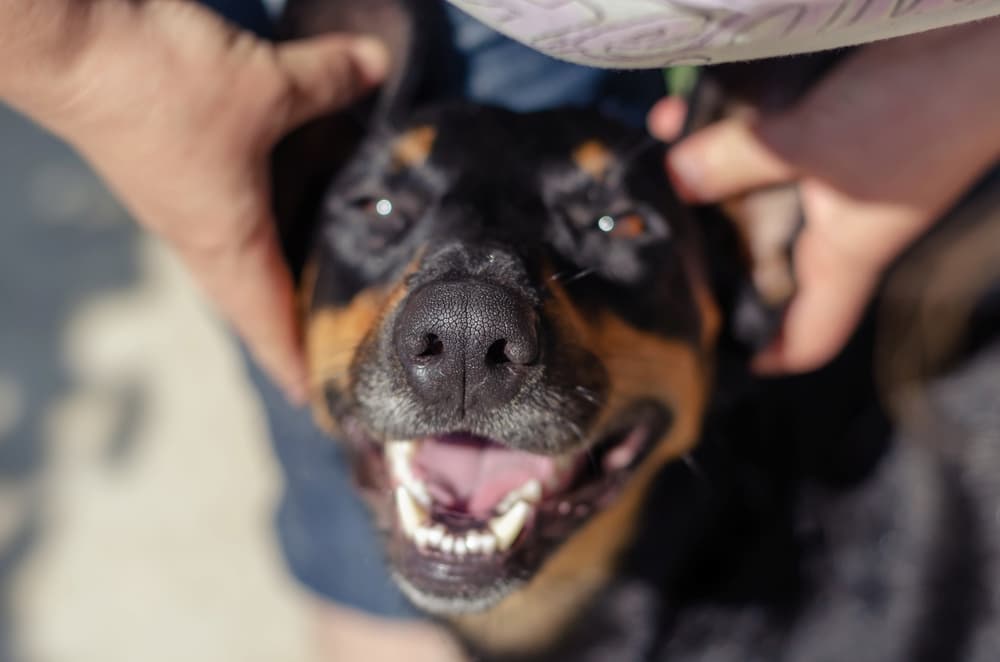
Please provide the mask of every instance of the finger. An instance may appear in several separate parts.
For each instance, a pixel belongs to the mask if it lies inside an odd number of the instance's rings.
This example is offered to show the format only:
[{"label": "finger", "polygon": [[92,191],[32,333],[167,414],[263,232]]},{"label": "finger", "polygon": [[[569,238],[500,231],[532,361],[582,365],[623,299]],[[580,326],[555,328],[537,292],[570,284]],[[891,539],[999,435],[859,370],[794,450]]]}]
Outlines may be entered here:
[{"label": "finger", "polygon": [[662,99],[655,104],[647,115],[647,126],[650,133],[657,138],[666,142],[670,142],[676,140],[682,132],[687,112],[687,105],[683,98],[676,96],[670,96]]},{"label": "finger", "polygon": [[293,87],[289,98],[291,102],[285,128],[292,128],[323,113],[346,106],[382,82],[389,70],[390,56],[388,49],[375,38],[338,35],[329,35],[287,43],[276,47],[278,61]]},{"label": "finger", "polygon": [[668,172],[682,197],[691,202],[713,202],[758,187],[791,181],[796,175],[795,168],[770,145],[781,143],[782,118],[779,116],[766,124],[751,125],[746,119],[732,118],[718,122],[696,132],[671,149],[668,155]]},{"label": "finger", "polygon": [[866,263],[843,251],[836,244],[807,226],[803,230],[795,246],[797,291],[787,310],[779,339],[756,356],[752,368],[761,374],[795,373],[813,370],[828,362],[843,348],[859,321],[874,290],[880,269],[878,265]]},{"label": "finger", "polygon": [[182,241],[173,242],[177,251],[208,295],[246,343],[253,356],[284,391],[289,400],[298,405],[305,403],[307,378],[292,279],[278,244],[273,222],[266,211],[261,211],[245,230],[234,232],[216,245],[196,245]]}]

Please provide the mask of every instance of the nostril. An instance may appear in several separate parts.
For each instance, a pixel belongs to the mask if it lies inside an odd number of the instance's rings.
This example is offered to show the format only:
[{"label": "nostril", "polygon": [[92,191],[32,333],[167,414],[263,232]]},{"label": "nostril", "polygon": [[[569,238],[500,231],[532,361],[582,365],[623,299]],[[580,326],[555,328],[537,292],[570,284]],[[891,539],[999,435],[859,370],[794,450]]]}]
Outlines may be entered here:
[{"label": "nostril", "polygon": [[535,363],[538,359],[539,346],[536,333],[533,329],[523,328],[515,331],[504,338],[496,339],[486,349],[486,363],[490,366],[498,366],[508,364],[519,366],[527,366]]},{"label": "nostril", "polygon": [[500,339],[492,343],[487,350],[486,359],[488,364],[494,366],[502,365],[511,362],[511,358],[507,354],[507,339]]},{"label": "nostril", "polygon": [[415,355],[420,358],[428,358],[438,356],[442,354],[444,350],[444,346],[438,335],[431,333],[427,333],[423,339],[423,349]]}]

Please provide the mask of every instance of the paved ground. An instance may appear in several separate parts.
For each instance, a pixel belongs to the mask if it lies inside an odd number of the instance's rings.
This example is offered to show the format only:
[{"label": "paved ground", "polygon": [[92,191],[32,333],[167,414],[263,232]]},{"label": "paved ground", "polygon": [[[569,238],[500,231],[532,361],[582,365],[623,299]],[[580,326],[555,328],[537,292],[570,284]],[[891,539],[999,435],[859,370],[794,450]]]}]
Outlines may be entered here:
[{"label": "paved ground", "polygon": [[277,480],[264,437],[260,409],[243,377],[236,349],[209,315],[181,271],[159,245],[139,234],[103,188],[69,151],[0,106],[0,588],[0,662],[236,662],[305,660],[307,646],[302,598],[284,574],[269,528]]}]

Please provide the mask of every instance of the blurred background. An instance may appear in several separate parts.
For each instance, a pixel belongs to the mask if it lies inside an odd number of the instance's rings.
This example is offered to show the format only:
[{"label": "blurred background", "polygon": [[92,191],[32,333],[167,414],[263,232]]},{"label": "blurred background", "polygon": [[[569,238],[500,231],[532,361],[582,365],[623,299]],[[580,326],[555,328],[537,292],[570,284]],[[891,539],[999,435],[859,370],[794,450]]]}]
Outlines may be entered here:
[{"label": "blurred background", "polygon": [[237,348],[168,253],[154,240],[140,233],[100,183],[67,148],[0,105],[0,662],[305,661],[308,641],[303,596],[285,573],[270,527],[279,482],[265,434],[261,409],[244,376]]}]

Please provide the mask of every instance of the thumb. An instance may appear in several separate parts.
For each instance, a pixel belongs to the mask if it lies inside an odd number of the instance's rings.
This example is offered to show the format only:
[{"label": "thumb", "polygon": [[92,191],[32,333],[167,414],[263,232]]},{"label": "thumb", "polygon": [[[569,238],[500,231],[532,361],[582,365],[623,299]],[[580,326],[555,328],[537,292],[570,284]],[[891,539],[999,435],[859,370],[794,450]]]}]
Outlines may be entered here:
[{"label": "thumb", "polygon": [[276,61],[292,87],[288,96],[290,104],[285,129],[291,129],[321,114],[342,108],[363,95],[382,82],[388,74],[391,58],[389,51],[383,43],[372,37],[339,35],[325,35],[276,45]]},{"label": "thumb", "polygon": [[795,178],[796,172],[790,161],[782,156],[773,146],[783,144],[782,136],[789,131],[781,116],[765,120],[755,125],[742,118],[732,118],[715,123],[696,132],[676,145],[668,154],[668,171],[681,196],[690,202],[713,202],[757,188],[789,181]]}]

